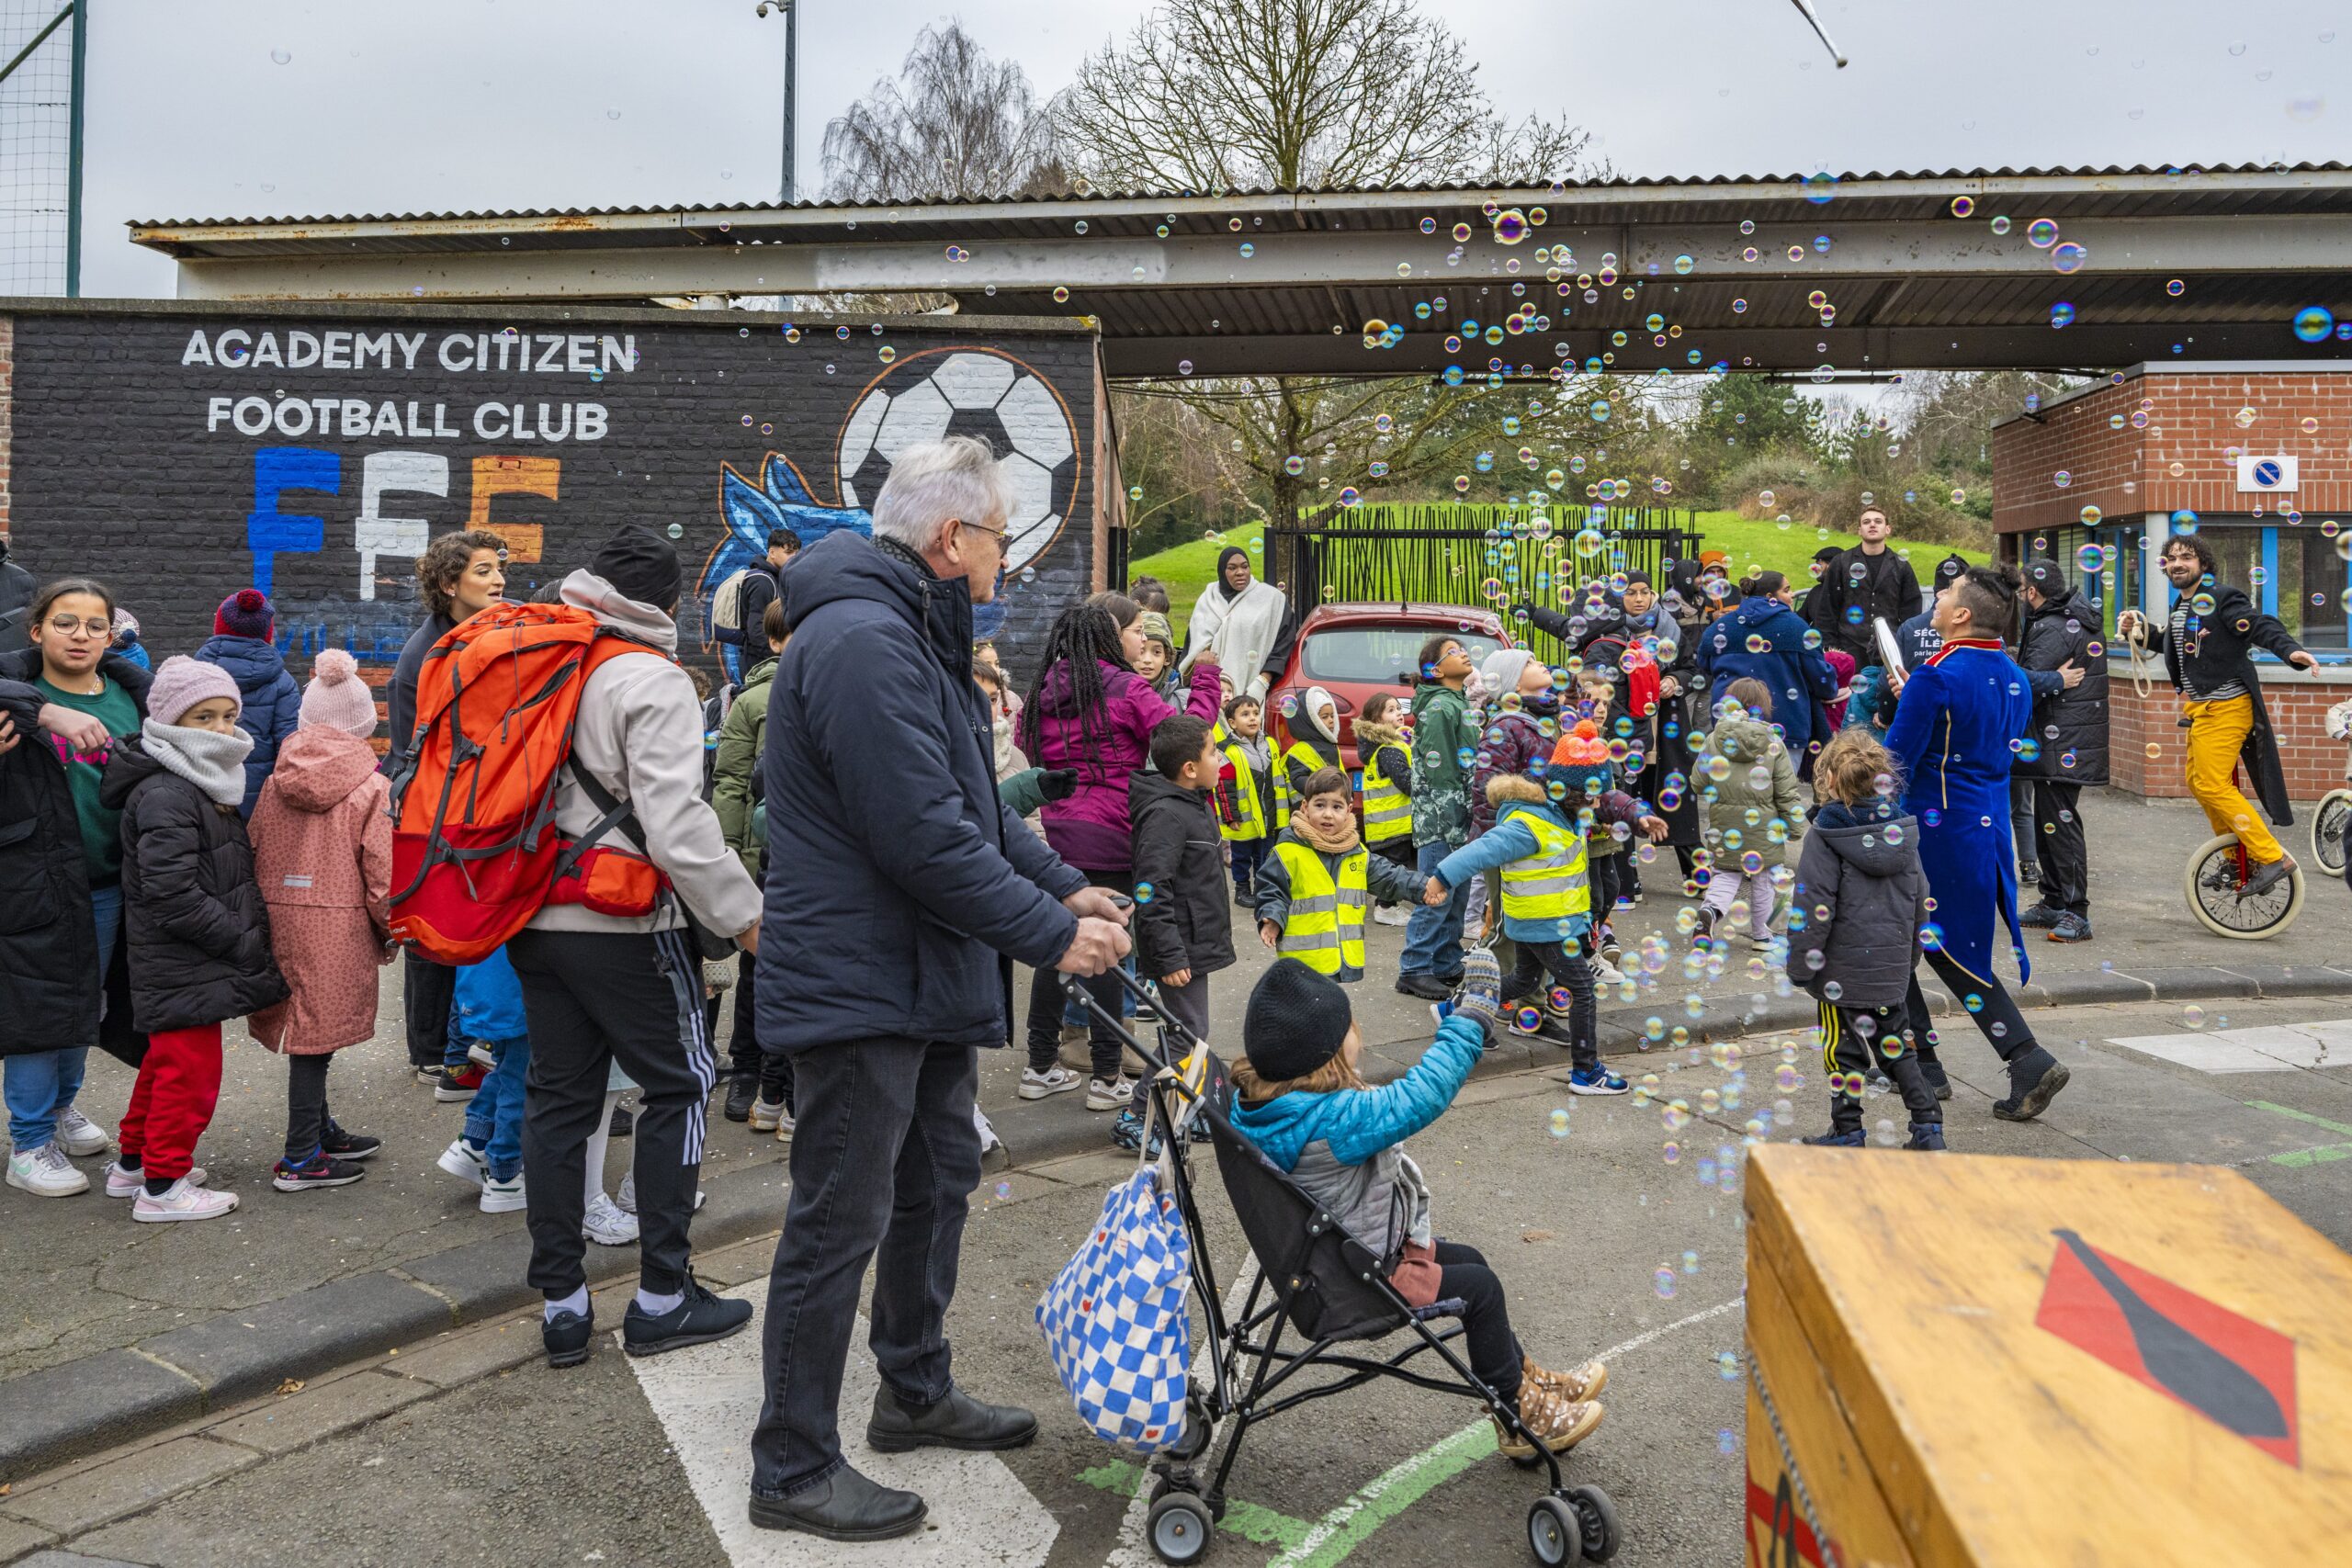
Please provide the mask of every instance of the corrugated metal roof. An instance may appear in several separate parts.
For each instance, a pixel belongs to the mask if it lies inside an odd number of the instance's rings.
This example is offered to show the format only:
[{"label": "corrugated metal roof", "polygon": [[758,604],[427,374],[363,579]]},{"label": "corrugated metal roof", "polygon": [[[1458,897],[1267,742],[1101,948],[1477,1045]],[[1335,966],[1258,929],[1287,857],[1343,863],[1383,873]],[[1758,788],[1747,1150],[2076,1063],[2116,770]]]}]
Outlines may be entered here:
[{"label": "corrugated metal roof", "polygon": [[134,232],[390,224],[547,223],[566,220],[661,219],[689,215],[745,218],[952,210],[976,215],[994,209],[1044,205],[1072,210],[1091,206],[1168,203],[1176,215],[1201,203],[1294,202],[1342,214],[1350,199],[1446,197],[1508,197],[1515,204],[1568,203],[1591,196],[1787,188],[1800,193],[1808,183],[1826,179],[1835,194],[1824,200],[1898,198],[1917,193],[1855,187],[2012,182],[2087,182],[2158,179],[2192,186],[2218,178],[2323,176],[2352,174],[2352,164],[2330,162],[2257,164],[2108,165],[2097,167],[1855,171],[1844,173],[1634,177],[1545,186],[1497,186],[1454,183],[1356,187],[1264,187],[1208,193],[1145,191],[884,201],[648,205],[423,213],[225,217],[132,220]]}]

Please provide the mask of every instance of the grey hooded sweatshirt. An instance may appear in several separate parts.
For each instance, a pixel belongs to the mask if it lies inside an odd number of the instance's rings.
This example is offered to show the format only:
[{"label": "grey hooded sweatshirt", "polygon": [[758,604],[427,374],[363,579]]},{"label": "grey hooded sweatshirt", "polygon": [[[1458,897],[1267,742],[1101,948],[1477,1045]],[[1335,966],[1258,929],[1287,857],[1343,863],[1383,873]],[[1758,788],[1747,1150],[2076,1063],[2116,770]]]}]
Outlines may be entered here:
[{"label": "grey hooded sweatshirt", "polygon": [[1927,879],[1919,858],[1917,824],[1912,817],[1894,815],[1891,805],[1858,810],[1832,801],[1818,807],[1800,855],[1789,926],[1791,978],[1822,999],[1844,1007],[1874,1009],[1903,1002],[1919,950],[1918,932],[1928,918]]}]

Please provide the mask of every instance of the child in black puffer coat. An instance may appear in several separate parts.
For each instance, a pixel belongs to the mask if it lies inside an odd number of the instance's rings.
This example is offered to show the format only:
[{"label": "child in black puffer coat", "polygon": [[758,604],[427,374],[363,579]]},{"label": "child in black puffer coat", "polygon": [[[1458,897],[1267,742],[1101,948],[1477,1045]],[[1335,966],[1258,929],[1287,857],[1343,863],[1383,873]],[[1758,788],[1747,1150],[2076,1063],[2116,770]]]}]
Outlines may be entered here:
[{"label": "child in black puffer coat", "polygon": [[117,748],[101,784],[101,801],[121,812],[122,876],[133,1021],[150,1041],[120,1130],[120,1157],[106,1177],[109,1195],[132,1198],[135,1221],[209,1220],[235,1210],[236,1194],[209,1190],[192,1154],[217,1105],[222,1067],[221,1023],[285,999],[290,992],[275,962],[265,906],[240,808],[244,791],[243,761],[254,743],[236,724],[242,700],[234,679],[218,666],[175,656],[155,675],[140,739]]}]

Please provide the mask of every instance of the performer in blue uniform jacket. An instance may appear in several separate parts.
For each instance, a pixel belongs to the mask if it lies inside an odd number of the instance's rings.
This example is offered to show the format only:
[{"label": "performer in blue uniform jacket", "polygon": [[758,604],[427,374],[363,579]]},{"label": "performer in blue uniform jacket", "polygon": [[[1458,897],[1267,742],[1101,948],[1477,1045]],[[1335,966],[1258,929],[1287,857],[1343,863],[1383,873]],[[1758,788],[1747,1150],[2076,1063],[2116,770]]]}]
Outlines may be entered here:
[{"label": "performer in blue uniform jacket", "polygon": [[[2012,1094],[1994,1105],[1995,1115],[2018,1122],[2037,1116],[2068,1080],[2068,1069],[2037,1043],[2022,1015],[1994,973],[1995,916],[2006,924],[2022,980],[2030,977],[2018,925],[2009,814],[2009,782],[2014,743],[2029,732],[2032,701],[2028,674],[2008,657],[2003,645],[2017,618],[2017,589],[2000,571],[1973,566],[1938,598],[1933,616],[1941,649],[1905,678],[1886,744],[1905,771],[1904,810],[1916,818],[1940,939],[1922,944],[1929,965],[1954,997],[1978,999],[1971,1016],[2009,1068]],[[1909,998],[1916,1040],[1928,1038],[1927,1012],[1915,978]]]}]

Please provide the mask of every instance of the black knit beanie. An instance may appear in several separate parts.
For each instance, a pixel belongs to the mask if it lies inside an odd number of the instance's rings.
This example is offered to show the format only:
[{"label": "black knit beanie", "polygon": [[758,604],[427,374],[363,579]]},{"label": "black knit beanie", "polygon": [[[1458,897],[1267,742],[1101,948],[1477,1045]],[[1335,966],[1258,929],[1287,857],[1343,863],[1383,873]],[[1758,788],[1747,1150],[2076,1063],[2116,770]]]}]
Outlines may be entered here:
[{"label": "black knit beanie", "polygon": [[1261,976],[1253,990],[1246,1011],[1243,1029],[1244,1050],[1253,1071],[1267,1083],[1285,1082],[1313,1074],[1339,1053],[1352,1023],[1351,1003],[1340,984],[1295,958],[1278,958]]},{"label": "black knit beanie", "polygon": [[680,566],[676,551],[671,544],[641,525],[624,526],[600,547],[588,568],[629,599],[667,612],[675,607],[679,595]]}]

